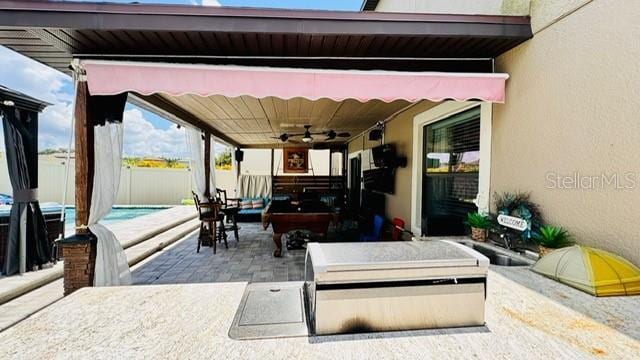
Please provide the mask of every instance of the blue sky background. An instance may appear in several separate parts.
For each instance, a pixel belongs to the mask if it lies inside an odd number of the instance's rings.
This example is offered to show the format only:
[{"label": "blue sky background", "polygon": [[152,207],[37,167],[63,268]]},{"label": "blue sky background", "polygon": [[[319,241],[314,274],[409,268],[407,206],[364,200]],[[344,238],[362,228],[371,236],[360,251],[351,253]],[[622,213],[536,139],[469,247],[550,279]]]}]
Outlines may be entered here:
[{"label": "blue sky background", "polygon": [[[40,116],[39,143],[40,150],[51,148],[67,148],[70,134],[73,93],[73,85],[70,77],[12,51],[0,45],[0,84],[51,103]],[[125,112],[125,127],[124,150],[126,156],[142,156],[187,157],[184,131],[176,128],[174,124],[160,117],[131,105],[127,105]],[[258,7],[330,10],[360,10],[362,0],[218,0],[156,0],[136,0],[141,3],[186,4],[196,5]],[[108,0],[112,2],[129,3],[133,0]],[[4,151],[3,140],[1,146]]]}]

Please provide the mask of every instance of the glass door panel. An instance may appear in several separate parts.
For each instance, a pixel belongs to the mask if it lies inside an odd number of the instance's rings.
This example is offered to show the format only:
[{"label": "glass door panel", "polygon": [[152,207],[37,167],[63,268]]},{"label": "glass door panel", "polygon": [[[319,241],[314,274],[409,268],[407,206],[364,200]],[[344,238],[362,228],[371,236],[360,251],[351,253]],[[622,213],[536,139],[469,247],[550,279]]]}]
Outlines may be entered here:
[{"label": "glass door panel", "polygon": [[463,235],[465,231],[464,221],[468,212],[477,210],[474,201],[478,192],[478,180],[480,156],[480,108],[477,107],[424,127],[423,171],[422,192],[422,233],[429,236],[456,235]]}]

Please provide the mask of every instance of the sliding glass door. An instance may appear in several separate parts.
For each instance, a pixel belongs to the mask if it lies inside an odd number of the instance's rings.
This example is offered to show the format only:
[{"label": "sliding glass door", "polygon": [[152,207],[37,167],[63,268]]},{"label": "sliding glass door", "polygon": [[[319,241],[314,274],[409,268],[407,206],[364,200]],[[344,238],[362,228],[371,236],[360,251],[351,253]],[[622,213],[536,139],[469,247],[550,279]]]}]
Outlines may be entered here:
[{"label": "sliding glass door", "polygon": [[465,233],[464,221],[468,212],[477,210],[474,201],[478,192],[478,181],[480,157],[480,107],[478,107],[425,126],[424,131],[422,198],[422,233],[428,236],[461,235]]}]

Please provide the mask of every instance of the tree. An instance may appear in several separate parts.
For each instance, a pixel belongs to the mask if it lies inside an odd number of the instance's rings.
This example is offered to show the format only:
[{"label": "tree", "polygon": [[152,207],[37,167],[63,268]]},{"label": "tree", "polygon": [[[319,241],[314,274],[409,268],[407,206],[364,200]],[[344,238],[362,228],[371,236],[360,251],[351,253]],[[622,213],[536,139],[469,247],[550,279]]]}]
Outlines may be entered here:
[{"label": "tree", "polygon": [[219,170],[231,170],[232,166],[232,155],[230,149],[226,148],[223,152],[217,154],[215,160],[215,168]]}]

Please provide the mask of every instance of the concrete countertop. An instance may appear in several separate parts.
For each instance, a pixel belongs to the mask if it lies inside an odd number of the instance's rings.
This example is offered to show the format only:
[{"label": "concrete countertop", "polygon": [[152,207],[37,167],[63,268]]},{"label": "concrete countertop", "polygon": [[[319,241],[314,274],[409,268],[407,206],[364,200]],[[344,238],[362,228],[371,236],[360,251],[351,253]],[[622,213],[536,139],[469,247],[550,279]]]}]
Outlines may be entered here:
[{"label": "concrete countertop", "polygon": [[398,358],[532,358],[536,359],[635,358],[640,352],[640,297],[597,299],[534,274],[526,268],[499,268],[492,266],[489,272],[485,327],[333,336],[240,341],[231,340],[227,334],[247,283],[224,283],[94,288],[83,289],[46,308],[0,334],[0,359],[31,358],[45,359],[58,358],[97,359],[101,358],[278,359],[327,359],[342,358],[365,359]]}]

